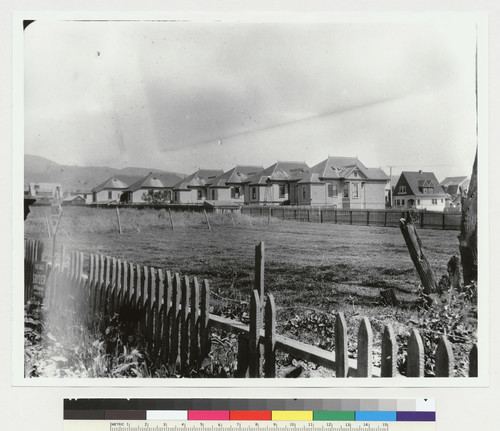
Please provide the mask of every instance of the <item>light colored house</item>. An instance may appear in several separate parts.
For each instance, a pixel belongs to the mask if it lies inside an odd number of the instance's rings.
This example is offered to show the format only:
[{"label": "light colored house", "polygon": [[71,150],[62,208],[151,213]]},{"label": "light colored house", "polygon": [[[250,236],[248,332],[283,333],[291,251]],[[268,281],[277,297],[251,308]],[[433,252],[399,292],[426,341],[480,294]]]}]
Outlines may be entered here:
[{"label": "light colored house", "polygon": [[92,189],[92,203],[103,203],[120,202],[120,198],[124,190],[125,190],[132,184],[138,181],[141,177],[122,175],[118,175],[111,177]]},{"label": "light colored house", "polygon": [[132,184],[122,192],[121,201],[128,203],[146,203],[145,195],[152,194],[155,192],[164,192],[165,203],[170,203],[172,200],[172,194],[174,186],[184,179],[182,177],[173,173],[154,173],[152,172]]},{"label": "light colored house", "polygon": [[216,170],[206,169],[200,169],[182,180],[173,187],[173,191],[172,202],[178,204],[202,204],[207,198],[207,184],[223,173],[221,169]]},{"label": "light colored house", "polygon": [[63,194],[61,184],[57,183],[49,183],[29,182],[29,194],[36,200],[35,205],[51,205],[54,199],[62,199]]},{"label": "light colored house", "polygon": [[211,180],[207,184],[207,199],[211,201],[222,201],[239,203],[243,203],[245,199],[245,188],[243,182],[247,180],[247,178],[256,174],[264,169],[263,166],[259,166],[237,165],[237,166]]},{"label": "light colored house", "polygon": [[467,176],[461,176],[459,177],[446,177],[440,184],[444,192],[449,195],[446,201],[446,207],[456,208],[458,211],[461,210],[461,204],[462,196],[466,195],[468,191],[470,180]]},{"label": "light colored house", "polygon": [[308,165],[304,162],[292,161],[279,161],[274,164],[243,181],[245,188],[245,195],[244,200],[245,204],[254,204],[277,205],[289,202],[290,196],[289,184],[288,180],[297,172],[308,169]]},{"label": "light colored house", "polygon": [[395,188],[393,198],[393,207],[397,209],[417,209],[435,211],[443,211],[446,205],[446,201],[447,195],[444,191],[433,173],[420,171],[416,172],[412,171],[403,171],[400,176]]},{"label": "light colored house", "polygon": [[73,190],[72,191],[66,192],[65,191],[64,196],[63,203],[67,198],[76,197],[82,197],[86,205],[92,203],[92,193],[91,191]]},{"label": "light colored house", "polygon": [[385,189],[389,178],[380,168],[368,168],[356,157],[329,157],[323,161],[312,167],[295,173],[289,180],[290,188],[290,204],[297,205],[330,206],[341,209],[385,209],[386,195]]}]

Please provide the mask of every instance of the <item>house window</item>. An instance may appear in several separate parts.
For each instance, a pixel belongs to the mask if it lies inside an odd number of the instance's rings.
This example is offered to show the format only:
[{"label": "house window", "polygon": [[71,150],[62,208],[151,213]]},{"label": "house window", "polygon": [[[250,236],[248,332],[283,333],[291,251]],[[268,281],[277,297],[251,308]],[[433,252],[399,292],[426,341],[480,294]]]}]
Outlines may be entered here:
[{"label": "house window", "polygon": [[417,199],[417,205],[420,205],[420,199]]},{"label": "house window", "polygon": [[240,187],[235,187],[231,189],[232,193],[232,198],[238,199],[239,197],[240,199]]},{"label": "house window", "polygon": [[202,190],[198,190],[197,193],[197,199],[200,200],[201,200],[203,196],[202,194]]},{"label": "house window", "polygon": [[176,201],[178,200],[178,193],[179,192],[175,191],[173,193],[173,200]]},{"label": "house window", "polygon": [[352,197],[354,198],[358,198],[359,196],[359,184],[355,183],[356,184],[352,184]]},{"label": "house window", "polygon": [[344,198],[348,198],[349,196],[349,183],[346,183],[344,186],[343,192],[343,196]]},{"label": "house window", "polygon": [[216,190],[212,190],[211,192],[212,196],[212,200],[216,200]]},{"label": "house window", "polygon": [[306,199],[307,195],[307,193],[306,186],[302,186],[302,198],[305,199]]},{"label": "house window", "polygon": [[401,201],[401,205],[404,206],[405,204],[405,199],[402,199]]},{"label": "house window", "polygon": [[400,206],[400,201],[398,198],[396,201],[396,205],[399,206]]},{"label": "house window", "polygon": [[98,201],[97,200],[96,192],[93,192],[92,197],[92,201],[94,202]]},{"label": "house window", "polygon": [[441,199],[441,203],[443,203],[443,199]]},{"label": "house window", "polygon": [[282,185],[280,185],[279,188],[279,194],[280,198],[284,198],[286,195],[286,184]]},{"label": "house window", "polygon": [[251,190],[252,195],[252,199],[254,199],[255,201],[256,197],[256,187],[252,187]]},{"label": "house window", "polygon": [[108,199],[112,199],[112,191],[108,191]]},{"label": "house window", "polygon": [[83,198],[86,199],[87,199],[87,194],[83,194]]},{"label": "house window", "polygon": [[336,197],[338,193],[337,189],[337,185],[332,183],[329,183],[328,186],[328,197]]},{"label": "house window", "polygon": [[432,199],[432,203],[433,205],[437,205],[437,199]]},{"label": "house window", "polygon": [[406,186],[399,186],[399,193],[404,194],[406,194]]}]

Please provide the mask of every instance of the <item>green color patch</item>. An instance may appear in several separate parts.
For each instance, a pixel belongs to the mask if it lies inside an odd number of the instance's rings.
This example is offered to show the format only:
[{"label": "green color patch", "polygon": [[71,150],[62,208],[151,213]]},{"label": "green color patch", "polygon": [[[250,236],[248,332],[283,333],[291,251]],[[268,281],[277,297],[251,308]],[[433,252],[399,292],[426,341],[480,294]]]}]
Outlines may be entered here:
[{"label": "green color patch", "polygon": [[316,421],[355,421],[355,411],[313,411],[313,420]]}]

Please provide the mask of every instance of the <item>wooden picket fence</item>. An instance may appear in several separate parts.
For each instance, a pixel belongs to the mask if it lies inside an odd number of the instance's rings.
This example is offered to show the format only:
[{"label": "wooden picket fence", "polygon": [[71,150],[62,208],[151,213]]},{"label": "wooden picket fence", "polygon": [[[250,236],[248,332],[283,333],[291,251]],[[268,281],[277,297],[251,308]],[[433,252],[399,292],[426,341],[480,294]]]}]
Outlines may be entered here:
[{"label": "wooden picket fence", "polygon": [[36,267],[36,263],[42,263],[42,258],[44,246],[43,241],[32,239],[26,239],[24,243],[24,261],[25,273],[24,293],[25,303],[33,298],[37,292],[35,290],[36,282],[38,281],[35,275]]},{"label": "wooden picket fence", "polygon": [[[149,356],[158,364],[173,367],[183,373],[199,368],[205,359],[210,357],[212,332],[215,328],[230,333],[236,334],[238,338],[237,367],[235,377],[276,377],[276,352],[281,351],[299,359],[312,362],[334,371],[336,377],[399,377],[396,365],[398,345],[391,325],[384,326],[381,339],[381,367],[373,367],[373,330],[368,318],[362,317],[357,334],[357,359],[348,358],[347,324],[342,312],[336,314],[334,333],[334,353],[286,337],[276,333],[276,309],[273,294],[264,294],[264,244],[260,243],[256,248],[255,287],[250,296],[250,321],[249,325],[210,313],[210,286],[207,280],[201,281],[160,269],[137,265],[119,259],[95,254],[85,255],[79,252],[71,252],[69,268],[57,267],[51,271],[45,294],[45,304],[48,309],[68,307],[68,298],[82,311],[89,324],[99,322],[103,331],[111,318],[118,316],[126,323],[135,325],[143,335]],[[412,329],[407,346],[407,358],[406,377],[424,377],[424,344],[418,329]],[[445,336],[441,336],[435,358],[435,376],[440,377],[452,377],[454,373],[454,357],[451,344]],[[469,377],[478,377],[477,354],[477,345],[473,345],[469,357]]]}]

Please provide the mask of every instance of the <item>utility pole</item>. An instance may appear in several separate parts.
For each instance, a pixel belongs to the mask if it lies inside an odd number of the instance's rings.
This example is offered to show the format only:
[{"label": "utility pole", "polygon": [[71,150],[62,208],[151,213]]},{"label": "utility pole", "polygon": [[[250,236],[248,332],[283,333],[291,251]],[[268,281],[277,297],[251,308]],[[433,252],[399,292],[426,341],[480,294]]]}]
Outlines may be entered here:
[{"label": "utility pole", "polygon": [[393,205],[393,198],[392,181],[392,166],[389,166],[390,170],[390,179],[389,183],[390,189],[390,206],[392,209]]}]

